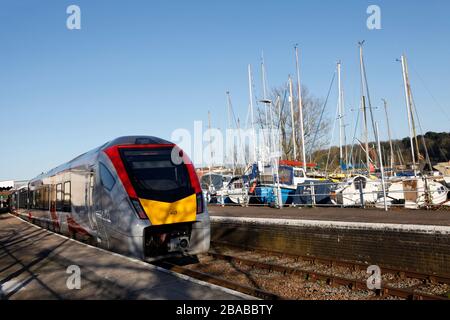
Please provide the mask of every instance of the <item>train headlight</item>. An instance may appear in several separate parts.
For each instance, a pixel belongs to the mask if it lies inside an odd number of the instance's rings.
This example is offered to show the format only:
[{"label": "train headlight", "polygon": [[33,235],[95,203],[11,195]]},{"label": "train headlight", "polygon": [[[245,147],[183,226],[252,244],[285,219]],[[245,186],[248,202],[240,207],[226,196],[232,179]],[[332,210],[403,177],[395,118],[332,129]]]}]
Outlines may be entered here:
[{"label": "train headlight", "polygon": [[140,203],[140,201],[136,199],[131,199],[131,201],[137,213],[139,218],[142,219],[148,219],[146,214]]},{"label": "train headlight", "polygon": [[203,194],[201,191],[199,194],[198,192],[196,196],[197,214],[200,214],[204,212],[204,207]]}]

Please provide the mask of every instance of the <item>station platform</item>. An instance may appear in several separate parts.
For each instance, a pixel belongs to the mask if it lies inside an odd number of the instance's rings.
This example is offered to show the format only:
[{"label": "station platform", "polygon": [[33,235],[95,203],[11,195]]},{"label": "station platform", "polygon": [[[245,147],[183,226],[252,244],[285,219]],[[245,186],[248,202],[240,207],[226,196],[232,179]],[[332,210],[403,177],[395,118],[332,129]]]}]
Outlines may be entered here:
[{"label": "station platform", "polygon": [[[113,299],[142,300],[146,299],[191,300],[225,300],[248,299],[249,297],[240,293],[203,282],[159,268],[148,263],[96,248],[51,232],[33,225],[7,213],[0,215],[0,299],[87,299],[94,300]],[[74,275],[74,268],[69,266],[78,266],[80,273],[80,289],[76,289],[76,281],[70,277]]]},{"label": "station platform", "polygon": [[209,206],[208,209],[210,216],[216,216],[234,218],[250,218],[273,219],[285,219],[341,222],[362,223],[396,224],[405,225],[420,225],[443,226],[450,226],[450,210],[440,210],[436,211],[430,210],[411,210],[402,208],[392,209],[387,212],[374,208],[373,209],[328,207],[314,208],[297,208],[289,207],[281,209],[277,209],[266,207],[247,207],[231,206],[227,207],[215,206]]}]

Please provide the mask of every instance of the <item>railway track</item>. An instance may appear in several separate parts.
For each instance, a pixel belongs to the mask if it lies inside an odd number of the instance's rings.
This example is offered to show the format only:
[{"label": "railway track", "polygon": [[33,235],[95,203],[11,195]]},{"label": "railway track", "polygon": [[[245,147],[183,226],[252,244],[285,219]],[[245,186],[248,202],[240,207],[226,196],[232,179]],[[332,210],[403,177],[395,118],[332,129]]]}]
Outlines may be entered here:
[{"label": "railway track", "polygon": [[[337,266],[346,267],[353,270],[359,270],[366,271],[369,265],[363,263],[321,258],[312,256],[298,255],[275,251],[257,248],[249,246],[232,244],[225,242],[211,241],[211,245],[215,246],[232,247],[236,248],[240,250],[251,251],[278,257],[289,257],[297,261],[301,260],[306,261],[314,265],[319,264],[325,265],[328,267],[332,267]],[[402,278],[408,278],[417,279],[433,283],[437,283],[450,284],[450,277],[439,276],[434,274],[420,273],[411,271],[392,268],[384,266],[380,266],[384,273],[389,273],[397,275]]]},{"label": "railway track", "polygon": [[167,261],[153,263],[158,266],[178,273],[192,277],[196,279],[201,280],[206,282],[224,287],[262,299],[267,300],[281,300],[282,297],[264,290],[240,284],[236,282],[230,281],[214,275],[190,269],[190,268],[178,265]]},{"label": "railway track", "polygon": [[[381,289],[376,291],[376,296],[372,291],[368,290],[366,280],[346,274],[335,274],[332,269],[337,267],[352,270],[366,271],[368,265],[357,263],[307,257],[233,245],[219,242],[212,242],[212,250],[201,258],[200,262],[183,266],[173,262],[165,261],[157,264],[161,267],[211,283],[238,291],[259,298],[268,300],[289,299],[296,299],[296,295],[282,294],[283,288],[274,288],[268,289],[256,283],[259,278],[270,277],[275,277],[276,281],[280,280],[288,286],[292,283],[296,285],[300,283],[320,283],[319,287],[326,291],[338,287],[343,288],[343,295],[351,295],[356,292],[363,293],[356,298],[367,299],[385,299],[392,298],[412,300],[449,300],[441,295],[419,291],[420,287],[426,284],[441,284],[446,285],[450,284],[449,278],[388,268],[382,268],[384,274],[392,275],[403,281],[415,281],[405,287],[399,287],[392,284],[388,281],[383,281]],[[287,257],[295,261],[307,262],[312,267],[294,267],[272,261]],[[240,273],[256,278],[250,284],[238,280]],[[227,268],[223,263],[233,265],[230,274],[226,273]],[[313,289],[320,295],[320,289]],[[257,257],[249,258],[249,257],[256,254]],[[243,270],[237,271],[237,266]],[[327,298],[325,293],[322,298]]]}]

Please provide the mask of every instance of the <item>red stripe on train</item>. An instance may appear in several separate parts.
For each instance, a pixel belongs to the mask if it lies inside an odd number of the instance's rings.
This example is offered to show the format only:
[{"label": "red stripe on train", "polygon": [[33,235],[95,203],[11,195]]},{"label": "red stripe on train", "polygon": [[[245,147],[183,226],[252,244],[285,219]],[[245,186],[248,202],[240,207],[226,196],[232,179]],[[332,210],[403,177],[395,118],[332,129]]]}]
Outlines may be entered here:
[{"label": "red stripe on train", "polygon": [[68,223],[69,232],[76,234],[82,235],[86,235],[86,236],[90,235],[82,226],[75,222],[74,218],[70,216],[66,218]]},{"label": "red stripe on train", "polygon": [[119,153],[119,146],[114,146],[109,148],[104,151],[108,156],[112,162],[121,181],[126,191],[131,198],[137,198],[137,195],[126,172],[125,168]]}]

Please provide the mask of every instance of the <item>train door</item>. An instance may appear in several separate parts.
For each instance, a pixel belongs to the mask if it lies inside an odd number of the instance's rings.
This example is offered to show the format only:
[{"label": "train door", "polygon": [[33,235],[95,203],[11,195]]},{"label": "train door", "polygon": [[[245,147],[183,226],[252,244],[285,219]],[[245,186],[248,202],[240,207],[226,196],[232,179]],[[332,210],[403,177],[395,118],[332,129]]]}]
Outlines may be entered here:
[{"label": "train door", "polygon": [[95,214],[94,203],[93,194],[94,196],[95,182],[95,176],[94,169],[92,168],[89,173],[86,180],[85,192],[85,196],[86,210],[88,218],[90,228],[92,232],[92,235],[96,237],[98,231]]},{"label": "train door", "polygon": [[92,205],[91,207],[93,211],[94,224],[96,228],[97,234],[97,241],[100,246],[107,249],[110,247],[109,240],[107,229],[107,226],[110,222],[109,215],[109,211],[104,199],[105,198],[105,194],[101,179],[100,173],[100,169],[102,165],[95,171],[100,174],[94,175],[92,172],[92,179],[90,179],[93,185],[91,198],[92,200]]}]

